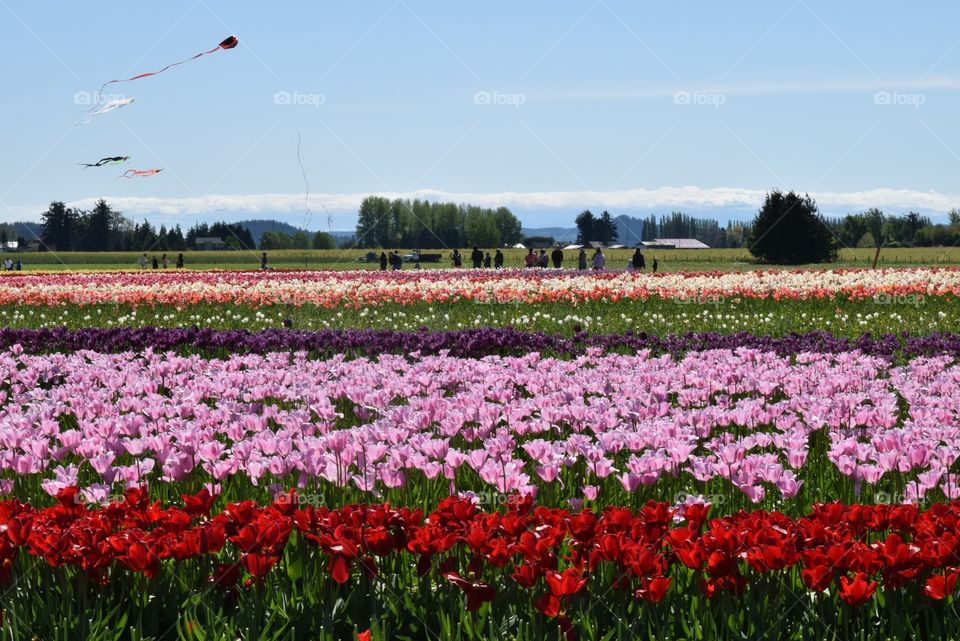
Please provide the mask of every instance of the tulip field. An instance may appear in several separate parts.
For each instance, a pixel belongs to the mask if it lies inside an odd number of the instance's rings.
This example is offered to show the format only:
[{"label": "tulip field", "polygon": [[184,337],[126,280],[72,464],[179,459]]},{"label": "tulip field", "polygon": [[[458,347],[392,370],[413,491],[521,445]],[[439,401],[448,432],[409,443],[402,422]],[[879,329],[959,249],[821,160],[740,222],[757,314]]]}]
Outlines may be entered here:
[{"label": "tulip field", "polygon": [[947,267],[667,273],[556,270],[28,272],[0,274],[0,548],[0,639],[630,640],[635,639],[960,639],[960,270]]}]

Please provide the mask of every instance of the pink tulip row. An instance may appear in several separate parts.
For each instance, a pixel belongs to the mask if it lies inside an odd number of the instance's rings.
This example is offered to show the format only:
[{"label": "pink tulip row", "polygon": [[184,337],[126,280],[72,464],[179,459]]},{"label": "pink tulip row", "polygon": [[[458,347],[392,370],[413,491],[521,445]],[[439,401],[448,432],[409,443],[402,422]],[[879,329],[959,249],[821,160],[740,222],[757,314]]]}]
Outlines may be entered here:
[{"label": "pink tulip row", "polygon": [[355,306],[388,303],[435,303],[464,300],[478,301],[575,303],[593,300],[645,300],[651,297],[682,299],[725,297],[789,299],[829,298],[839,294],[856,298],[939,295],[960,295],[960,270],[949,268],[913,268],[877,270],[800,270],[684,273],[590,272],[547,270],[430,270],[399,272],[357,271],[247,272],[48,273],[7,275],[0,279],[0,305],[39,305],[112,303],[149,304],[239,303],[256,306],[281,304],[335,306]]},{"label": "pink tulip row", "polygon": [[[592,354],[568,361],[540,357],[461,359],[446,356],[311,360],[302,353],[234,356],[224,360],[148,352],[109,355],[91,352],[31,356],[14,347],[0,355],[0,490],[10,492],[17,477],[39,478],[48,494],[80,482],[88,499],[97,502],[119,487],[196,478],[215,483],[241,474],[255,484],[319,482],[373,492],[433,480],[449,491],[483,488],[504,493],[534,494],[545,486],[592,498],[602,491],[634,491],[648,486],[699,487],[696,482],[717,480],[756,501],[794,497],[812,470],[828,467],[861,492],[893,477],[906,485],[901,500],[914,502],[927,494],[958,498],[960,480],[950,470],[960,455],[960,370],[948,357],[918,358],[899,368],[856,352],[837,354],[803,353],[792,358],[749,349],[706,351],[681,358]],[[825,449],[809,449],[820,434]]]}]

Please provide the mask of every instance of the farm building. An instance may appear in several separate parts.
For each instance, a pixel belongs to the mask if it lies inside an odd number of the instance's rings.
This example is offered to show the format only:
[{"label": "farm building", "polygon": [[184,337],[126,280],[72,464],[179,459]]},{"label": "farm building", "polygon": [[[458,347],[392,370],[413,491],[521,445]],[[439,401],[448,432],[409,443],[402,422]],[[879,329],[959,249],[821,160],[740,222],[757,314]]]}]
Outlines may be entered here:
[{"label": "farm building", "polygon": [[640,244],[645,248],[650,249],[710,249],[708,245],[698,240],[690,238],[658,238],[651,241],[644,241]]},{"label": "farm building", "polygon": [[194,245],[197,250],[223,250],[227,248],[227,246],[224,240],[218,237],[197,237],[195,240]]}]

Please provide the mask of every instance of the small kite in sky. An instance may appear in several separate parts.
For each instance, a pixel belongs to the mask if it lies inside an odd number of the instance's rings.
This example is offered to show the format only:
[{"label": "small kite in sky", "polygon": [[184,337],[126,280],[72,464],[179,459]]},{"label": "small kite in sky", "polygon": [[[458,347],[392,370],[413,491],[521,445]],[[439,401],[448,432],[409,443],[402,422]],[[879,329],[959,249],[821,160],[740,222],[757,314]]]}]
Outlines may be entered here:
[{"label": "small kite in sky", "polygon": [[134,97],[111,100],[98,107],[94,110],[87,113],[83,121],[76,124],[88,124],[93,117],[104,114],[128,105],[134,102]]},{"label": "small kite in sky", "polygon": [[145,177],[155,175],[164,170],[160,169],[147,169],[143,170],[129,169],[117,178],[122,178]]},{"label": "small kite in sky", "polygon": [[119,164],[127,161],[131,157],[127,156],[117,156],[113,157],[108,157],[102,158],[95,163],[77,163],[85,168],[94,167],[100,167],[109,164]]},{"label": "small kite in sky", "polygon": [[159,74],[175,66],[181,65],[206,55],[214,53],[221,50],[226,50],[234,48],[238,45],[238,39],[231,35],[218,44],[218,46],[210,50],[199,53],[188,59],[170,64],[163,68],[157,71],[143,73],[124,79],[118,79],[109,81],[103,84],[98,92],[97,99],[98,103],[104,88],[111,84],[118,83],[127,82]]}]

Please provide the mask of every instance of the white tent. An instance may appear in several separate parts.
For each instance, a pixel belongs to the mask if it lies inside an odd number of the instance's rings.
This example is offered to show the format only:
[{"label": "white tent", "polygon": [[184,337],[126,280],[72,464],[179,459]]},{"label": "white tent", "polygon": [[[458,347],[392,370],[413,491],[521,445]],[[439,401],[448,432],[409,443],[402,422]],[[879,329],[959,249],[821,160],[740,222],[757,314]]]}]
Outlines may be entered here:
[{"label": "white tent", "polygon": [[564,247],[562,248],[565,250],[578,250],[582,248],[584,246],[577,244],[571,244]]},{"label": "white tent", "polygon": [[518,243],[512,246],[515,249],[526,249],[526,248],[522,243]]}]

